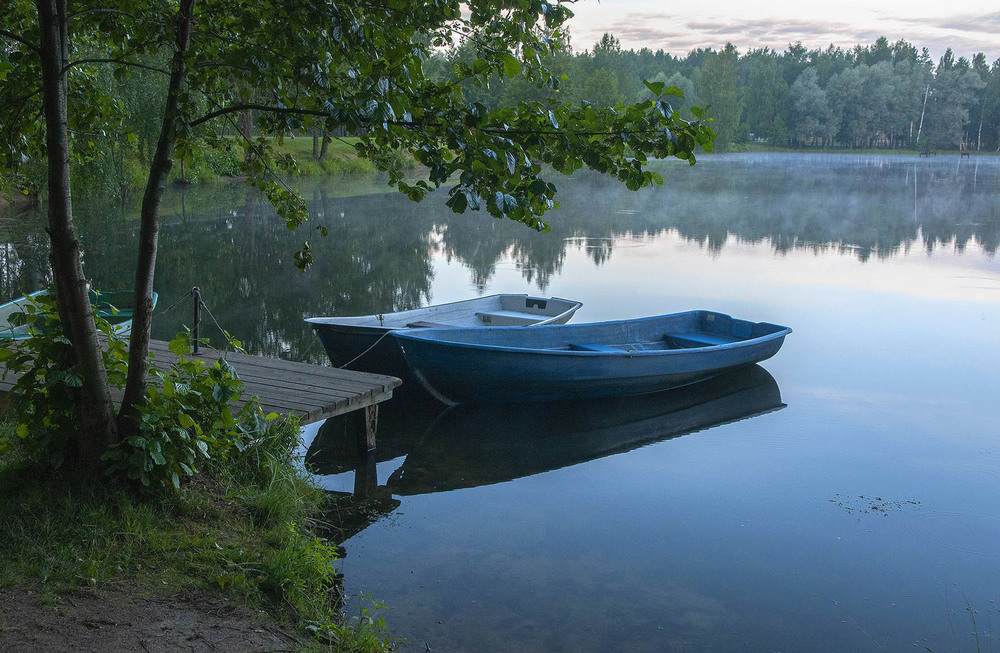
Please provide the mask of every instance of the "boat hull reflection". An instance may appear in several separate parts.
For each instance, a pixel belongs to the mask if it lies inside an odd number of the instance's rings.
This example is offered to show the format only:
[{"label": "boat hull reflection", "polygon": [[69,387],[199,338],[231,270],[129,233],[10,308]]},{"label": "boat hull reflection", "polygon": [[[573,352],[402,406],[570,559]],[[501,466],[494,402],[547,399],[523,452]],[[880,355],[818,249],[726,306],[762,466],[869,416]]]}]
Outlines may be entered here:
[{"label": "boat hull reflection", "polygon": [[658,394],[600,401],[453,407],[436,419],[407,453],[404,464],[390,476],[385,486],[395,495],[411,495],[454,490],[503,482],[585,462],[783,408],[779,389],[772,375],[756,365],[689,386]]},{"label": "boat hull reflection", "polygon": [[[381,462],[405,457],[404,463],[389,476],[384,488],[393,495],[414,495],[455,490],[503,482],[578,464],[784,408],[776,380],[760,365],[752,365],[685,387],[654,394],[592,401],[456,406],[435,414],[436,402],[404,403],[391,406],[380,420],[376,459]],[[354,437],[331,419],[321,430],[307,451],[306,462],[311,472],[318,475],[339,474],[372,465],[372,459],[359,459],[354,448]]]}]

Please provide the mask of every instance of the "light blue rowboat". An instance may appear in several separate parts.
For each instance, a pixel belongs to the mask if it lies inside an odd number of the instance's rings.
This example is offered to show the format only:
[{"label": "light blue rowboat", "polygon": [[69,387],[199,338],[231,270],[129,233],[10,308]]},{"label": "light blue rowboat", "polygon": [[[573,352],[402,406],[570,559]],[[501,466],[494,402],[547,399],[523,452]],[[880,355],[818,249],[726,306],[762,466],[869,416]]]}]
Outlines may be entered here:
[{"label": "light blue rowboat", "polygon": [[391,313],[356,316],[312,317],[305,320],[312,326],[323,345],[334,367],[391,375],[409,380],[408,369],[396,343],[388,334],[394,329],[419,329],[431,327],[456,327],[525,326],[566,323],[581,306],[580,302],[558,298],[529,296],[525,294],[497,294]]},{"label": "light blue rowboat", "polygon": [[[45,294],[48,290],[39,290],[28,295],[20,297],[0,305],[0,339],[24,340],[31,336],[31,330],[44,331],[44,317],[37,314],[29,307],[33,305],[33,299]],[[96,310],[98,316],[108,321],[113,332],[123,337],[130,336],[133,315],[134,295],[132,290],[96,291],[89,291],[91,304]],[[154,292],[151,297],[154,309],[159,296]]]},{"label": "light blue rowboat", "polygon": [[540,326],[529,329],[514,327],[393,330],[408,365],[421,384],[438,399],[448,404],[544,401],[637,395],[656,392],[693,383],[737,367],[763,361],[777,353],[791,329],[770,323],[752,322],[709,311],[694,311],[660,316],[585,324]]}]

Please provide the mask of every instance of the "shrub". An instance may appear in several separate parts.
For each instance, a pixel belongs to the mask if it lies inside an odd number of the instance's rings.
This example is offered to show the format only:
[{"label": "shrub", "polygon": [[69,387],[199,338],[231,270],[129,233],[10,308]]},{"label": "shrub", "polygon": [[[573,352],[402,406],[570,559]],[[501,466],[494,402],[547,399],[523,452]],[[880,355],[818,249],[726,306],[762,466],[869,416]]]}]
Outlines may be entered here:
[{"label": "shrub", "polygon": [[[30,462],[60,468],[74,443],[77,423],[76,416],[75,390],[82,385],[82,377],[74,366],[70,342],[65,338],[56,305],[55,290],[51,288],[33,296],[22,312],[9,318],[19,326],[26,326],[31,336],[15,345],[9,338],[0,350],[0,363],[4,363],[8,371],[21,374],[11,392],[11,407],[16,417],[16,434],[23,447],[24,455]],[[121,387],[124,383],[127,366],[127,353],[124,342],[107,321],[99,316],[95,307],[94,318],[97,329],[108,339],[108,345],[103,351],[104,364],[111,384]]]}]

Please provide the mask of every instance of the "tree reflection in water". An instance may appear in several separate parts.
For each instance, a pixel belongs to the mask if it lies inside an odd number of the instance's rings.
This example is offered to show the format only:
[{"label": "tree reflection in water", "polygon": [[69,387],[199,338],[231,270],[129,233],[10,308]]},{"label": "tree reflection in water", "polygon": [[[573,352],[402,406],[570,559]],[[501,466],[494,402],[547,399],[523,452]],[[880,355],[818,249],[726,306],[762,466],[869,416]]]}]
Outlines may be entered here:
[{"label": "tree reflection in water", "polygon": [[[923,159],[903,156],[751,154],[702,157],[696,167],[664,162],[660,169],[666,185],[632,193],[613,181],[585,174],[559,180],[561,208],[547,216],[552,228],[547,234],[475,213],[454,215],[437,196],[415,205],[397,192],[338,198],[330,193],[372,183],[343,177],[296,179],[311,207],[313,222],[330,230],[323,239],[309,226],[291,233],[259,194],[239,183],[172,189],[164,204],[156,287],[161,299],[153,337],[169,338],[192,319],[187,308],[166,310],[198,285],[214,318],[251,352],[322,363],[324,355],[302,318],[313,315],[362,314],[410,309],[430,302],[435,257],[461,264],[470,274],[474,287],[483,292],[497,273],[498,262],[510,260],[524,279],[543,292],[561,272],[569,251],[584,250],[597,267],[609,263],[617,246],[675,234],[718,256],[729,243],[766,245],[779,254],[798,249],[839,252],[865,261],[949,246],[960,252],[973,245],[992,257],[1000,244],[1000,212],[997,207],[1000,161],[994,157]],[[78,200],[79,229],[87,274],[98,289],[132,286],[137,212],[134,205],[112,206]],[[49,279],[43,209],[0,215],[0,264],[3,270],[3,300],[40,287]],[[303,240],[311,240],[316,264],[305,275],[296,271],[291,257]]]}]

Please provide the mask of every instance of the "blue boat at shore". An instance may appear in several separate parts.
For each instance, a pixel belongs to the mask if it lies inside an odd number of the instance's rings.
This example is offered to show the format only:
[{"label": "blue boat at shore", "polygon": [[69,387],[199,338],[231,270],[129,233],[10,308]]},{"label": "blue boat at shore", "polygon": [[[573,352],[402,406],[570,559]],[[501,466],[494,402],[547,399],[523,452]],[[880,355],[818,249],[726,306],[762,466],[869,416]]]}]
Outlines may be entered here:
[{"label": "blue boat at shore", "polygon": [[515,327],[437,328],[392,331],[413,374],[431,395],[448,404],[546,401],[639,395],[671,389],[715,376],[727,370],[763,361],[777,353],[791,329],[780,325],[736,319],[723,313],[700,310],[645,318],[585,324],[539,326],[528,329]]},{"label": "blue boat at shore", "polygon": [[[0,305],[0,339],[23,340],[29,338],[33,331],[44,331],[44,319],[33,311],[34,300],[49,291],[43,289],[15,299]],[[134,303],[134,292],[130,290],[97,291],[89,290],[90,301],[98,316],[109,323],[113,332],[122,337],[130,337]],[[154,309],[159,295],[153,291],[151,299]]]}]

